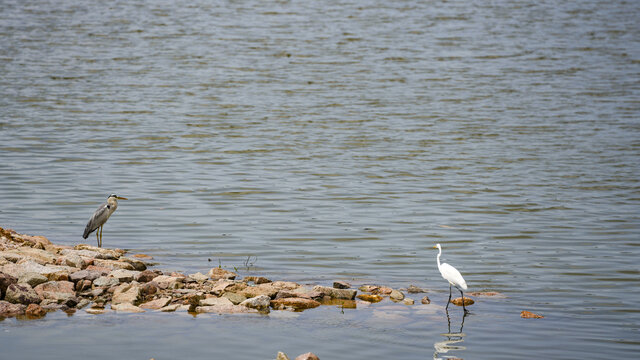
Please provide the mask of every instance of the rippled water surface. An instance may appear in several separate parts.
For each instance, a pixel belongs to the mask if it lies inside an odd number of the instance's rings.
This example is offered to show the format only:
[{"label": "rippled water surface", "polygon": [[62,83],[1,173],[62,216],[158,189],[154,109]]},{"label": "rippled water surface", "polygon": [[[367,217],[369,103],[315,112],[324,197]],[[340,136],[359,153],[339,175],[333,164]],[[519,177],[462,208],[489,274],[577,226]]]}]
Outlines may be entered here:
[{"label": "rippled water surface", "polygon": [[[181,2],[159,1],[11,1],[0,1],[0,225],[70,245],[90,241],[80,238],[89,216],[111,192],[127,197],[104,228],[104,245],[151,254],[162,269],[196,272],[220,265],[247,274],[259,273],[275,279],[322,283],[342,278],[356,284],[373,282],[402,287],[413,284],[430,289],[431,306],[398,307],[390,303],[355,311],[331,308],[266,318],[153,314],[103,316],[51,314],[41,321],[4,320],[0,323],[2,351],[16,358],[68,358],[90,353],[96,358],[273,358],[279,349],[293,355],[312,350],[323,359],[372,358],[594,358],[630,357],[640,351],[639,281],[640,189],[640,2],[633,1],[199,1]],[[500,291],[505,299],[480,299],[464,322],[464,338],[441,335],[457,333],[463,320],[456,307],[449,323],[440,305],[447,301],[447,285],[436,269],[433,245],[438,242],[444,246],[443,259],[460,268],[471,290]],[[525,309],[546,315],[544,320],[521,320],[518,314]]]}]

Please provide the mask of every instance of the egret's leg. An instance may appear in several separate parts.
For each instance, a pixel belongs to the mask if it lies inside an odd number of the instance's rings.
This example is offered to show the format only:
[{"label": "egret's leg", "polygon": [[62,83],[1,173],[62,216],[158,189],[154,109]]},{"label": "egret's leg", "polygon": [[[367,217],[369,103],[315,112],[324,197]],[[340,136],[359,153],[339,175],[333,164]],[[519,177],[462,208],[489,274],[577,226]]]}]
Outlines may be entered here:
[{"label": "egret's leg", "polygon": [[466,308],[465,306],[464,295],[462,291],[460,290],[462,297],[462,301],[464,313],[467,314],[469,312]]},{"label": "egret's leg", "polygon": [[451,295],[452,297],[451,292],[451,283],[450,285],[450,292],[448,302],[447,300],[446,310],[448,310],[448,307],[451,300]]}]

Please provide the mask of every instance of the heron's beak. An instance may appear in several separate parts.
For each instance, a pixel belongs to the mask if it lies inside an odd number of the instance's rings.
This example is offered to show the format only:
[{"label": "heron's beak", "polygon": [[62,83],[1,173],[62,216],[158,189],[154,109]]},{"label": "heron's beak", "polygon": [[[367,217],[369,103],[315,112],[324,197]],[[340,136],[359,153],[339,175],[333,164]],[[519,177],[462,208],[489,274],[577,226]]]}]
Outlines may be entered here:
[{"label": "heron's beak", "polygon": [[129,199],[124,197],[118,196],[115,197],[118,199],[123,200],[127,200]]}]

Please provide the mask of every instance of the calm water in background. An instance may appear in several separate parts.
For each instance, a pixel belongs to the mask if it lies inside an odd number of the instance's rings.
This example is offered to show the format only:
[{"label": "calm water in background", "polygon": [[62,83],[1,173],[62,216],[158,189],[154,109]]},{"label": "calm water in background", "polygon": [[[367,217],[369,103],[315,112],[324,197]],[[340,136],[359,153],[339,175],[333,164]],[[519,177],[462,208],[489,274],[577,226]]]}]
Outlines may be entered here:
[{"label": "calm water in background", "polygon": [[[310,2],[286,1],[98,2],[0,1],[0,225],[69,245],[96,240],[80,238],[88,217],[111,192],[128,197],[104,228],[104,245],[151,254],[161,269],[204,272],[214,265],[286,280],[321,283],[343,278],[357,284],[373,282],[399,287],[413,284],[431,289],[432,306],[394,307],[389,303],[355,312],[332,308],[260,318],[154,314],[102,316],[51,314],[41,321],[1,321],[0,347],[15,358],[83,356],[88,350],[97,358],[234,358],[270,358],[280,349],[292,355],[312,350],[323,359],[379,357],[385,358],[506,358],[540,356],[552,358],[597,358],[636,355],[640,349],[640,266],[638,260],[640,240],[640,2],[480,1],[360,1]],[[471,290],[502,291],[508,298],[479,301],[464,324],[464,348],[434,354],[445,333],[458,331],[462,318],[455,308],[450,331],[443,309],[447,287],[436,269],[434,243],[443,243],[443,259],[461,269]],[[545,320],[520,320],[523,308],[546,315]]]}]

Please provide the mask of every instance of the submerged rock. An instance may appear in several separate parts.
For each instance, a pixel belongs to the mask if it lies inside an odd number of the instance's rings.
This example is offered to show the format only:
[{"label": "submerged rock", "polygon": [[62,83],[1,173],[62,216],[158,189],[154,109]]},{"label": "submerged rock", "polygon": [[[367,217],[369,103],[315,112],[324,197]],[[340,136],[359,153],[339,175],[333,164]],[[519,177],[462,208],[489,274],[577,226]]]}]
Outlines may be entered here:
[{"label": "submerged rock", "polygon": [[430,304],[431,301],[430,300],[428,296],[424,296],[421,300],[421,303],[424,304]]},{"label": "submerged rock", "polygon": [[310,352],[307,353],[303,354],[302,354],[296,357],[295,360],[319,360],[318,356]]},{"label": "submerged rock", "polygon": [[361,295],[357,295],[357,297],[358,299],[372,303],[376,303],[379,302],[383,300],[383,297],[379,295],[369,294],[359,294]]},{"label": "submerged rock", "polygon": [[525,311],[523,310],[520,315],[523,318],[535,318],[537,319],[544,318],[544,316],[540,315],[527,311]]},{"label": "submerged rock", "polygon": [[392,300],[398,301],[402,301],[405,297],[405,295],[400,291],[396,290],[392,290],[390,294],[389,295]]},{"label": "submerged rock", "polygon": [[409,298],[406,298],[402,300],[403,304],[408,305],[414,305],[415,301],[414,300]]},{"label": "submerged rock", "polygon": [[[463,305],[462,301],[462,297],[460,297],[451,300],[451,303],[458,306],[462,306]],[[464,298],[464,305],[467,306],[474,304],[475,302],[473,299],[466,296]]]},{"label": "submerged rock", "polygon": [[278,351],[280,352],[277,353],[276,360],[290,360],[290,359],[287,355],[282,352]]},{"label": "submerged rock", "polygon": [[410,293],[426,293],[427,291],[423,289],[413,285],[411,285],[407,288],[407,292]]}]

